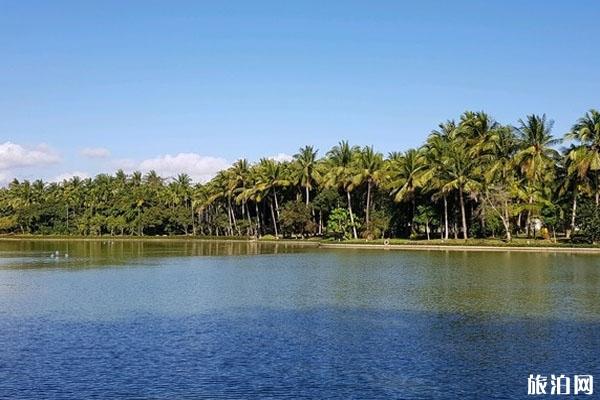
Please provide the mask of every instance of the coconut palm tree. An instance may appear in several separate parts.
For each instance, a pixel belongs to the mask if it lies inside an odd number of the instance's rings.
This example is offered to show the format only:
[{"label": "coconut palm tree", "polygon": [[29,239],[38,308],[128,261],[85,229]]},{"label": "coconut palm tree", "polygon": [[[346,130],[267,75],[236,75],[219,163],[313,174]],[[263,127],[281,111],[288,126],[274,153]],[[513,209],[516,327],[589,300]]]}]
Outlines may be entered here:
[{"label": "coconut palm tree", "polygon": [[512,237],[511,232],[511,221],[515,208],[512,201],[517,195],[518,179],[514,169],[513,158],[518,149],[518,143],[512,128],[508,127],[499,127],[491,143],[490,154],[491,158],[486,165],[486,169],[483,173],[483,181],[486,187],[483,197],[483,201],[487,202],[492,209],[498,216],[504,225],[507,241],[511,241]]},{"label": "coconut palm tree", "polygon": [[572,197],[571,216],[570,230],[566,232],[567,238],[570,238],[572,233],[574,233],[577,213],[578,198],[581,193],[585,193],[589,194],[592,190],[592,181],[590,178],[588,160],[584,160],[588,155],[584,148],[572,145],[569,149],[565,150],[561,166],[563,170],[559,190],[559,195],[565,195],[570,193]]},{"label": "coconut palm tree", "polygon": [[327,174],[326,183],[327,187],[334,187],[341,188],[346,192],[348,210],[350,216],[354,239],[358,238],[354,214],[352,210],[352,204],[351,193],[354,188],[353,178],[355,174],[354,165],[355,159],[359,149],[357,146],[350,146],[347,141],[341,141],[327,153],[330,170]]},{"label": "coconut palm tree", "polygon": [[[529,192],[543,193],[542,187],[545,183],[550,182],[554,179],[556,165],[559,159],[559,154],[557,150],[552,147],[561,142],[553,137],[551,133],[553,121],[547,119],[545,114],[541,116],[535,115],[528,115],[525,120],[519,119],[519,125],[516,129],[518,142],[520,148],[515,157],[515,162],[523,174],[527,183]],[[529,237],[532,213],[538,206],[534,205],[534,196],[528,198],[526,229],[527,234]]]},{"label": "coconut palm tree", "polygon": [[486,113],[482,111],[478,112],[467,111],[462,115],[458,126],[454,133],[467,141],[469,144],[471,154],[477,157],[481,156],[488,152],[493,144],[494,138],[500,125]]},{"label": "coconut palm tree", "polygon": [[[192,233],[195,235],[195,230],[194,211],[192,205],[192,188],[191,184],[192,182],[191,178],[188,174],[184,173],[179,173],[174,182],[175,194],[184,207],[188,209],[188,212],[191,218]],[[184,232],[187,236],[188,230],[187,222],[184,226]]]},{"label": "coconut palm tree", "polygon": [[403,153],[391,153],[389,159],[388,167],[389,181],[389,185],[391,189],[391,193],[395,202],[402,202],[410,200],[412,205],[411,232],[415,234],[415,225],[414,221],[416,214],[416,193],[417,189],[422,188],[430,177],[432,172],[428,170],[425,162],[426,160],[423,150],[414,149],[410,149]]},{"label": "coconut palm tree", "polygon": [[454,190],[458,190],[459,203],[461,215],[463,238],[468,239],[465,204],[465,195],[471,193],[476,193],[481,184],[476,180],[477,175],[476,168],[477,170],[479,160],[473,157],[468,150],[467,143],[463,140],[458,140],[451,141],[447,151],[447,156],[444,161],[445,167],[445,172],[448,177],[448,181],[441,189],[447,192]]},{"label": "coconut palm tree", "polygon": [[260,188],[268,194],[273,194],[269,205],[271,213],[271,217],[275,235],[278,236],[279,205],[278,200],[277,189],[290,185],[290,180],[284,175],[283,164],[270,159],[264,158],[260,160],[259,167],[259,175],[258,180]]},{"label": "coconut palm tree", "polygon": [[381,183],[384,173],[383,167],[384,163],[382,154],[374,151],[372,146],[366,146],[358,153],[356,169],[356,174],[353,179],[354,186],[358,186],[366,182],[367,188],[365,211],[365,222],[368,227],[370,220],[371,199],[373,186],[377,186]]},{"label": "coconut palm tree", "polygon": [[569,158],[575,163],[573,167],[578,170],[578,175],[581,177],[589,173],[593,174],[593,181],[595,188],[595,201],[597,206],[600,206],[600,112],[594,109],[591,109],[573,125],[570,132],[564,138],[576,141],[577,144],[569,151]]},{"label": "coconut palm tree", "polygon": [[444,226],[443,239],[448,240],[449,235],[448,212],[448,199],[449,191],[444,189],[446,184],[451,180],[447,173],[445,165],[451,141],[455,138],[457,127],[456,123],[452,120],[439,124],[438,129],[431,132],[424,147],[424,153],[429,176],[428,185],[434,192],[433,199],[442,197],[444,210]]},{"label": "coconut palm tree", "polygon": [[293,156],[299,168],[299,180],[300,186],[304,187],[305,191],[305,197],[306,205],[308,205],[310,201],[310,190],[312,190],[314,182],[316,178],[315,175],[316,157],[319,150],[315,150],[313,146],[307,146],[300,148],[298,153]]},{"label": "coconut palm tree", "polygon": [[545,114],[541,116],[535,115],[528,115],[525,120],[519,119],[519,125],[516,129],[520,149],[516,155],[516,161],[527,179],[533,182],[539,183],[549,178],[548,173],[555,165],[559,157],[558,151],[552,147],[560,143],[560,140],[553,137],[551,132],[554,121],[547,119]]},{"label": "coconut palm tree", "polygon": [[[249,172],[249,164],[247,159],[240,159],[233,164],[228,170],[227,178],[228,178],[227,182],[228,206],[234,228],[237,229],[238,235],[242,235],[240,229],[237,225],[237,221],[234,208],[231,204],[231,200],[235,198],[239,192],[243,190],[247,180]],[[242,218],[245,213],[245,203],[242,203]]]}]

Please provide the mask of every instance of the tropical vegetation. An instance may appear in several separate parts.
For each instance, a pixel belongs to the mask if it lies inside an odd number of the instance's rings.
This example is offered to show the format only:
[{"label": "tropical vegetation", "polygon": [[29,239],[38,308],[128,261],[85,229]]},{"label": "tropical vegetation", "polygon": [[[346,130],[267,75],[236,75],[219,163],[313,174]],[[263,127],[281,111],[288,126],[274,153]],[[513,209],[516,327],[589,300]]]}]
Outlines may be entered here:
[{"label": "tropical vegetation", "polygon": [[554,240],[558,237],[595,241],[599,238],[598,225],[600,201],[600,111],[590,110],[573,124],[572,129],[561,137],[553,136],[553,122],[544,115],[529,115],[512,125],[501,124],[484,112],[465,112],[458,119],[444,122],[431,132],[421,147],[383,155],[371,146],[359,147],[343,141],[324,153],[311,146],[301,147],[290,162],[264,158],[255,163],[239,160],[206,183],[194,183],[186,173],[170,178],[160,177],[155,171],[126,173],[118,171],[113,175],[102,174],[90,179],[72,178],[59,183],[15,179],[0,190],[0,232],[7,234],[111,235],[183,235],[217,237],[329,237],[337,239],[419,238],[458,239],[502,237],[509,241],[516,236]]}]

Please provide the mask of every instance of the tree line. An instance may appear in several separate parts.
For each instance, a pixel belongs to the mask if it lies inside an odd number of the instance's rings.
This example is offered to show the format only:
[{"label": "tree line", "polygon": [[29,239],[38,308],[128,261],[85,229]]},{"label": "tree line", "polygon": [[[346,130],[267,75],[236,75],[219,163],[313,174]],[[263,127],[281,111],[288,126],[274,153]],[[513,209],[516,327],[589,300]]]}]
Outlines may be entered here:
[{"label": "tree line", "polygon": [[113,175],[102,174],[86,179],[75,177],[60,183],[14,180],[0,191],[0,233],[86,235],[138,235],[267,236],[326,236],[346,239],[395,237],[456,239],[503,237],[510,241],[514,236],[583,238],[594,241],[599,237],[600,175],[600,112],[592,109],[576,121],[569,132],[559,137],[552,136],[553,122],[544,115],[529,115],[514,126],[501,124],[484,112],[465,112],[456,120],[447,120],[432,131],[421,147],[384,155],[370,146],[356,147],[344,140],[323,154],[312,146],[301,147],[291,161],[279,162],[265,157],[253,165],[243,158],[205,184],[195,183],[185,174],[163,179],[155,172],[126,174],[120,170]]}]

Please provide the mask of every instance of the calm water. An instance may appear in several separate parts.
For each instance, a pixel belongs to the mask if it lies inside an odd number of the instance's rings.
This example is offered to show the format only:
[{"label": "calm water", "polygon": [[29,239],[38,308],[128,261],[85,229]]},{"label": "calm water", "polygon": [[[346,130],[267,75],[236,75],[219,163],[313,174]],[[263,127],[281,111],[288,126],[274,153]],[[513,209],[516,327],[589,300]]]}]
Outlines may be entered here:
[{"label": "calm water", "polygon": [[[0,242],[0,398],[19,399],[150,398],[154,399],[327,398],[343,399],[412,398],[525,398],[529,373],[593,374],[600,381],[600,257],[585,255],[518,253],[389,252],[315,249],[279,244],[159,242]],[[58,260],[48,257],[56,249],[62,253]]]}]

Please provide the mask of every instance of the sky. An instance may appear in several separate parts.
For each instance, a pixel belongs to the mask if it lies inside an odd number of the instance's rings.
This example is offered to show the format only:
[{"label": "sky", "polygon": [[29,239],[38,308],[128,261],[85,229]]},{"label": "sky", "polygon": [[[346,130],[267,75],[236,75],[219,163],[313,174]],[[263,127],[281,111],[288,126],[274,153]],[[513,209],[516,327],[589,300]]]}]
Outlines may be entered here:
[{"label": "sky", "polygon": [[600,1],[566,1],[296,1],[51,1],[0,0],[0,185],[13,178],[59,180],[75,175],[85,177],[122,168],[127,171],[153,169],[167,177],[186,171],[197,181],[203,181],[241,157],[256,161],[263,156],[286,160],[305,144],[315,145],[322,155],[342,138],[356,145],[372,145],[383,153],[419,146],[439,122],[458,118],[464,110],[485,110],[501,123],[513,124],[530,113],[546,114],[555,121],[554,134],[561,137],[589,108],[600,108],[600,23]]}]

